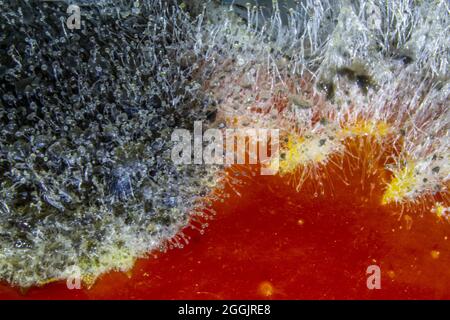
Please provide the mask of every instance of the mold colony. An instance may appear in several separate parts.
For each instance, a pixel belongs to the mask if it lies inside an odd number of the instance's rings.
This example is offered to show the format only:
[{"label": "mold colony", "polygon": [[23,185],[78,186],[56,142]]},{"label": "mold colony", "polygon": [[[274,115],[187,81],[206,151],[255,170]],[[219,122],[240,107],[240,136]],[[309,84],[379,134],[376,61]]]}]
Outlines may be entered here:
[{"label": "mold colony", "polygon": [[[108,1],[86,8],[85,29],[65,36],[57,12],[65,12],[59,4],[44,4],[33,12],[26,1],[17,4],[22,10],[2,9],[2,28],[18,28],[20,33],[3,32],[3,71],[1,175],[1,278],[17,285],[26,286],[64,277],[64,267],[74,264],[81,266],[84,279],[90,285],[98,275],[112,269],[129,270],[137,257],[161,246],[187,224],[192,212],[206,213],[191,224],[202,228],[205,218],[218,211],[206,235],[182,251],[173,251],[137,265],[131,282],[119,284],[130,296],[133,285],[139,297],[291,297],[372,297],[365,287],[364,271],[368,264],[380,263],[391,284],[384,297],[395,297],[397,288],[406,297],[426,297],[428,293],[448,296],[448,288],[439,284],[438,277],[449,280],[447,239],[449,154],[448,129],[450,116],[448,106],[449,9],[447,2],[391,1],[307,1],[283,12],[275,6],[272,16],[264,16],[265,9],[250,6],[244,22],[226,7],[211,3],[195,6],[190,16],[185,5],[178,7],[154,1],[138,2],[138,11],[120,7],[118,20]],[[281,130],[280,176],[256,177],[251,167],[232,167],[227,169],[199,166],[173,166],[165,151],[170,155],[170,128],[189,128],[195,120],[206,120],[210,127],[276,128]],[[91,290],[72,294],[102,297],[112,294],[107,281],[121,281],[121,275],[107,275]],[[47,17],[36,21],[39,31],[33,31],[28,21],[36,15]],[[226,269],[222,276],[214,276],[209,270]],[[54,71],[41,70],[42,58]],[[203,203],[200,208],[198,195],[211,198]],[[311,275],[320,262],[321,275]],[[328,293],[321,292],[319,286],[331,287]],[[247,273],[257,261],[257,272]],[[356,250],[345,253],[351,242]],[[37,60],[23,59],[27,52]],[[407,241],[412,234],[421,241]],[[342,289],[355,286],[353,294]],[[68,87],[61,84],[62,78],[70,82]],[[98,7],[103,18],[96,19]],[[186,242],[182,236],[174,244]]]}]

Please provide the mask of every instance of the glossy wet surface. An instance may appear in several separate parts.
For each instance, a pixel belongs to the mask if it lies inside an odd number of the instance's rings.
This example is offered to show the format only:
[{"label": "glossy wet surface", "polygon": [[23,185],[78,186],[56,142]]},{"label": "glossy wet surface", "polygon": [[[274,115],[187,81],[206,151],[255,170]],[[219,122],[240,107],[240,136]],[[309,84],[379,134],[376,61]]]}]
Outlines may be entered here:
[{"label": "glossy wet surface", "polygon": [[[240,195],[234,194],[223,202],[215,204],[216,214],[203,235],[193,229],[185,232],[191,236],[190,243],[182,249],[174,249],[138,261],[133,271],[127,275],[116,272],[105,275],[89,290],[67,290],[65,283],[55,283],[39,288],[32,288],[25,292],[4,285],[0,286],[0,298],[61,299],[305,299],[407,299],[450,298],[450,224],[439,220],[429,212],[404,213],[401,218],[395,210],[379,205],[382,193],[383,172],[361,180],[361,171],[354,171],[348,187],[341,178],[329,171],[334,192],[315,196],[313,183],[307,184],[299,193],[283,179],[275,176],[264,177],[256,176],[240,189]],[[381,267],[381,290],[369,290],[366,285],[367,277],[366,270],[371,264]]]}]

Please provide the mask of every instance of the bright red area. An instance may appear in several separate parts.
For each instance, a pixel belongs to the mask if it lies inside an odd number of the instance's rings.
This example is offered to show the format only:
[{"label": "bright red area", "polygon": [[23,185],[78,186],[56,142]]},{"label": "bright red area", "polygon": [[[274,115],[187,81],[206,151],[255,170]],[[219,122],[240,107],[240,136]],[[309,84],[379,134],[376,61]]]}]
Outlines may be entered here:
[{"label": "bright red area", "polygon": [[[450,299],[450,226],[448,222],[441,222],[429,212],[401,217],[386,208],[378,205],[382,188],[380,183],[373,189],[374,183],[368,178],[361,184],[360,178],[354,178],[354,182],[347,186],[337,177],[330,174],[333,184],[333,197],[329,194],[314,196],[312,184],[298,193],[280,177],[255,177],[240,189],[241,196],[235,195],[214,207],[218,213],[202,236],[196,231],[187,231],[192,238],[186,247],[156,254],[148,259],[139,260],[130,276],[116,272],[105,275],[89,290],[68,290],[64,283],[55,283],[39,288],[31,288],[25,294],[6,285],[0,286],[0,298],[31,299],[362,299],[439,298]],[[366,285],[366,270],[369,265],[378,265],[381,269],[381,290],[369,290]]]}]

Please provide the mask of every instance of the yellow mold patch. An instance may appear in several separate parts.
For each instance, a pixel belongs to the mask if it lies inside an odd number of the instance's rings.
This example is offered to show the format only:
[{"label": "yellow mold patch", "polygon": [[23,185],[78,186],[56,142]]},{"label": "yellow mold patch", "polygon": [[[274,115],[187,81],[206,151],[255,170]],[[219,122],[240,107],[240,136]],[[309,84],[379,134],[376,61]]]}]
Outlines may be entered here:
[{"label": "yellow mold patch", "polygon": [[105,255],[101,255],[99,261],[95,262],[88,262],[80,263],[81,275],[81,280],[86,287],[90,288],[94,284],[96,280],[99,275],[110,270],[115,270],[125,272],[129,271],[133,266],[135,262],[135,257],[131,253],[126,250],[122,248],[115,248]]},{"label": "yellow mold patch", "polygon": [[102,255],[100,259],[100,267],[104,266],[108,269],[114,269],[122,271],[126,271],[133,267],[135,260],[136,259],[132,256],[128,250],[122,249],[117,248],[117,249],[112,251],[111,253],[106,255]]},{"label": "yellow mold patch", "polygon": [[415,173],[415,166],[412,164],[410,164],[405,167],[394,173],[394,177],[388,186],[382,198],[382,204],[384,205],[395,202],[399,202],[408,196],[408,194],[412,192],[417,184],[417,181]]},{"label": "yellow mold patch", "polygon": [[438,202],[433,206],[433,207],[431,210],[432,213],[436,214],[437,217],[441,219],[450,219],[450,209],[449,207],[445,207],[442,203]]},{"label": "yellow mold patch", "polygon": [[342,130],[338,135],[344,138],[351,136],[372,136],[380,138],[386,137],[392,131],[390,126],[387,122],[383,121],[371,121],[361,120],[350,126],[346,127],[345,126]]},{"label": "yellow mold patch", "polygon": [[325,163],[331,153],[332,154],[337,149],[337,145],[330,140],[327,134],[314,134],[302,136],[289,135],[287,142],[281,153],[281,155],[279,170],[281,174],[293,173],[299,166],[306,166],[313,163],[318,164]]},{"label": "yellow mold patch", "polygon": [[350,137],[354,137],[373,136],[381,139],[391,133],[391,128],[387,122],[379,121],[358,121],[354,124],[343,128],[330,127],[319,133],[312,133],[300,135],[289,134],[286,144],[282,148],[279,170],[281,174],[293,173],[299,166],[305,166],[313,164],[322,164],[326,162],[332,154],[339,151],[343,151],[343,145],[342,141]]},{"label": "yellow mold patch", "polygon": [[42,286],[56,282],[60,281],[62,279],[55,278],[51,278],[43,281],[40,281],[38,284],[38,286]]}]

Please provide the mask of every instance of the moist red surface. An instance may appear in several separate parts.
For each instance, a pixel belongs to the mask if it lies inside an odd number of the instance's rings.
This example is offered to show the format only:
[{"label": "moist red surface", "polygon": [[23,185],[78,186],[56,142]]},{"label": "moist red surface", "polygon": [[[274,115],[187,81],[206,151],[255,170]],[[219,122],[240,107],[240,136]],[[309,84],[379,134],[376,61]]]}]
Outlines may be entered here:
[{"label": "moist red surface", "polygon": [[[139,260],[131,274],[113,272],[101,277],[91,289],[68,290],[64,282],[54,283],[22,292],[5,284],[0,286],[0,298],[5,299],[376,299],[422,299],[437,298],[450,299],[450,224],[440,221],[429,212],[399,215],[392,209],[379,205],[383,186],[380,176],[362,179],[357,173],[348,187],[338,176],[330,175],[334,192],[314,197],[312,184],[298,192],[282,178],[256,176],[240,189],[241,196],[234,194],[223,202],[215,204],[216,215],[203,235],[193,229],[185,231],[191,238],[190,243],[182,249],[174,249],[164,253],[157,253],[146,259]],[[369,265],[378,265],[381,269],[381,290],[369,290],[366,285],[366,270]]]}]

